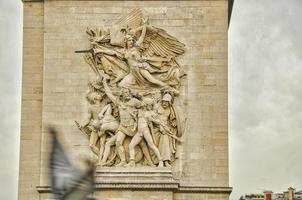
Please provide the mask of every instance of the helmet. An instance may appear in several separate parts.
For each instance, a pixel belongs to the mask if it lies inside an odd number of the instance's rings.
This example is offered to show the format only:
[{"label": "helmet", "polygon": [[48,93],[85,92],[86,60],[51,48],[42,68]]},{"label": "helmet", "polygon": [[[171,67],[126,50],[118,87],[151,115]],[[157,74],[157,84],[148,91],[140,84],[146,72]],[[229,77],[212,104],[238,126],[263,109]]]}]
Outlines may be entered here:
[{"label": "helmet", "polygon": [[167,93],[163,95],[162,101],[166,101],[170,103],[172,102],[172,96],[168,93]]}]

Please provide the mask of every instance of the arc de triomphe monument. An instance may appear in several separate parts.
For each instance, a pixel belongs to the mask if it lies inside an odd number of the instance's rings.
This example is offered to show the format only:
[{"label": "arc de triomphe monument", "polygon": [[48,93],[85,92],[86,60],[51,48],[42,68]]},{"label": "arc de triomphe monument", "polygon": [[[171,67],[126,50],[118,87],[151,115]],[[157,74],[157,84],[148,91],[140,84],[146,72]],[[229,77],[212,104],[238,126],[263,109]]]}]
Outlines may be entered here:
[{"label": "arc de triomphe monument", "polygon": [[96,169],[94,197],[98,199],[115,200],[187,200],[227,200],[230,194],[228,166],[228,81],[227,55],[228,0],[162,1],[42,0],[23,0],[24,6],[22,104],[19,185],[19,200],[40,200],[53,199],[50,188],[48,173],[48,160],[50,137],[45,128],[50,124],[56,126],[73,163],[80,165],[87,158],[94,161]]}]

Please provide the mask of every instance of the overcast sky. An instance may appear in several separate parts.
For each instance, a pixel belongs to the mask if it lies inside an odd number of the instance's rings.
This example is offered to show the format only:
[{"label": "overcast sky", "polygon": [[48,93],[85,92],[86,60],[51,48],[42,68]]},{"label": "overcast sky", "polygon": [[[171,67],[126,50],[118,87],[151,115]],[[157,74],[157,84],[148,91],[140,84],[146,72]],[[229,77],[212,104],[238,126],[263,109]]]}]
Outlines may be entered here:
[{"label": "overcast sky", "polygon": [[[231,196],[231,200],[237,200],[241,194],[256,192],[260,193],[264,190],[282,191],[291,186],[302,189],[302,162],[301,158],[302,148],[302,51],[302,0],[235,0],[229,35],[229,111],[230,127],[229,131],[230,139],[230,185],[234,188]],[[0,108],[1,112],[0,121],[0,199],[17,200],[17,185],[20,119],[22,44],[22,5],[21,0],[0,0]]]},{"label": "overcast sky", "polygon": [[19,145],[20,117],[21,93],[21,77],[22,55],[22,4],[21,0],[0,0],[0,114],[0,191],[0,200],[17,200],[17,188]]},{"label": "overcast sky", "polygon": [[269,189],[276,192],[284,190],[291,186],[302,189],[302,97],[302,27],[301,23],[302,17],[302,0],[235,0],[231,26],[229,30],[229,87],[230,151],[230,182],[234,189],[233,197],[237,197],[240,193],[255,192],[260,192],[264,189]]}]

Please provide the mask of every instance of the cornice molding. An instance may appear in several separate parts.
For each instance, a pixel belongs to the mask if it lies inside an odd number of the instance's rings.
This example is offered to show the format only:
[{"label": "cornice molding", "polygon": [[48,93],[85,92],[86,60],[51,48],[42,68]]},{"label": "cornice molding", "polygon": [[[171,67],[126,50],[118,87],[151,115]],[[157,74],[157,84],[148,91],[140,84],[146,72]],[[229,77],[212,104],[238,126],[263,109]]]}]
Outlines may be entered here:
[{"label": "cornice molding", "polygon": [[[188,1],[226,1],[233,2],[233,0],[185,0]],[[23,2],[43,2],[47,0],[45,0],[20,0]],[[85,0],[88,1],[108,1],[106,0]],[[68,0],[71,1],[84,1],[82,0]],[[153,0],[145,0],[148,1],[155,1]],[[175,1],[173,0],[165,0],[168,1]],[[141,1],[139,0],[133,0],[136,1]],[[58,1],[62,1],[60,0],[55,0]],[[162,0],[157,0],[160,1]]]},{"label": "cornice molding", "polygon": [[23,3],[28,2],[44,2],[44,0],[21,0]]},{"label": "cornice molding", "polygon": [[[232,187],[209,187],[199,186],[179,185],[174,182],[173,184],[169,183],[145,183],[141,182],[136,184],[132,183],[99,183],[95,185],[95,191],[100,191],[104,189],[112,189],[116,190],[120,189],[127,190],[153,191],[170,191],[176,193],[209,193],[230,194],[232,191]],[[37,186],[36,188],[39,193],[49,193],[52,191],[51,190],[50,186]]]}]

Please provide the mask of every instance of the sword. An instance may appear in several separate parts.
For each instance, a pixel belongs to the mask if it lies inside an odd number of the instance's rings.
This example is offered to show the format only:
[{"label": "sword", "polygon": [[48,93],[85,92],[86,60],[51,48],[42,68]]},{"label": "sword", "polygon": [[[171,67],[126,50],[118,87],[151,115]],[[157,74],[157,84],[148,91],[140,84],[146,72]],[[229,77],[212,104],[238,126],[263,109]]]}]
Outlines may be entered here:
[{"label": "sword", "polygon": [[171,137],[179,142],[183,142],[180,137],[179,139],[177,136],[171,134],[171,132],[164,127],[162,128],[164,128],[166,132],[163,133]]},{"label": "sword", "polygon": [[75,53],[93,53],[93,48],[92,48],[88,50],[76,50]]},{"label": "sword", "polygon": [[166,131],[162,133],[164,133],[165,134],[180,142],[183,142],[182,139],[176,136],[170,131],[168,127],[165,127],[167,126],[159,121],[157,121],[158,124],[162,127],[164,127],[162,128]]}]

